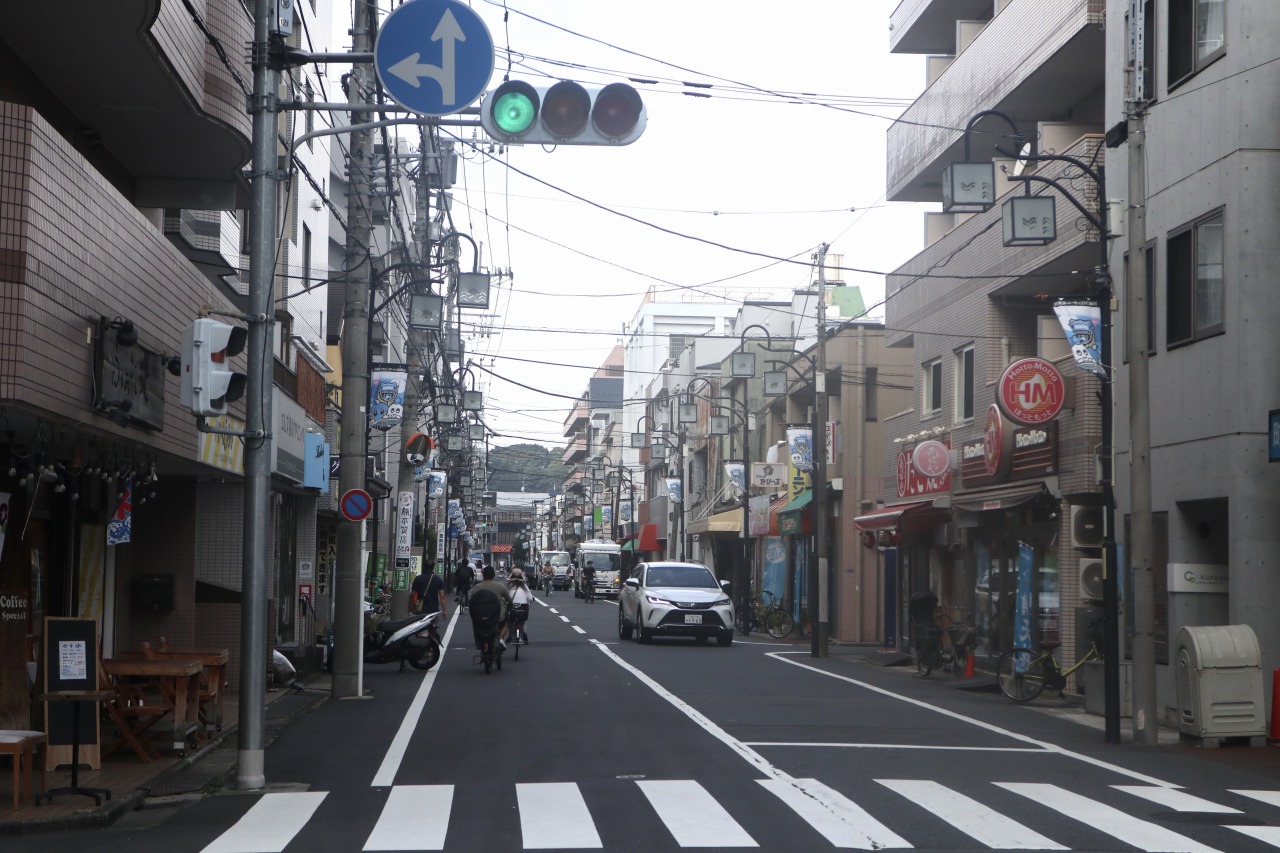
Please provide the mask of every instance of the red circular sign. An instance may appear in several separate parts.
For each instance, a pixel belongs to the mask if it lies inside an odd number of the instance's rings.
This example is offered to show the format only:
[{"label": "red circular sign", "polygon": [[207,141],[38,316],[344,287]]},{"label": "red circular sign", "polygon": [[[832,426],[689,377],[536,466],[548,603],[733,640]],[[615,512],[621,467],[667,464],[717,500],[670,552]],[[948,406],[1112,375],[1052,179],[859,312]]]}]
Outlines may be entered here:
[{"label": "red circular sign", "polygon": [[1003,447],[1003,420],[1000,409],[993,404],[989,407],[984,430],[984,460],[986,475],[995,476],[1000,470]]},{"label": "red circular sign", "polygon": [[1063,405],[1065,396],[1065,382],[1061,374],[1053,364],[1041,358],[1032,357],[1017,360],[1006,368],[998,384],[997,401],[1001,410],[1010,420],[1022,425],[1032,426],[1048,422],[1058,415]]},{"label": "red circular sign", "polygon": [[935,440],[927,440],[916,446],[912,454],[912,463],[918,472],[925,477],[939,477],[945,474],[950,466],[950,450],[943,442]]}]

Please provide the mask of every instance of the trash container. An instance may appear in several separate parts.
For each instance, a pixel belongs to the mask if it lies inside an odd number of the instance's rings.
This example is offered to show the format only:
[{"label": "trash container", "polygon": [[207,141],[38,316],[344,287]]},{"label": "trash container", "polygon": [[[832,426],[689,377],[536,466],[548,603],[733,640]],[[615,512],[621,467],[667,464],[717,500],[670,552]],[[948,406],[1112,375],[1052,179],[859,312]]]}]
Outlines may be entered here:
[{"label": "trash container", "polygon": [[1183,627],[1177,634],[1175,646],[1179,733],[1203,739],[1258,737],[1258,744],[1265,743],[1266,719],[1260,649],[1255,633],[1248,625]]}]

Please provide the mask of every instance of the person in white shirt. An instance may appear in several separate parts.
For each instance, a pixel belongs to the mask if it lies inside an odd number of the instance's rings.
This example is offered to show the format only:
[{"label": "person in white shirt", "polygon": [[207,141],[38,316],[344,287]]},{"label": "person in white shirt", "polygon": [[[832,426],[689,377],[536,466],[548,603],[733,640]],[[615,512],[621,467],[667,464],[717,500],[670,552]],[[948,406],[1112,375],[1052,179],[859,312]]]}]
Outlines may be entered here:
[{"label": "person in white shirt", "polygon": [[[509,616],[512,628],[516,627],[516,622],[523,629],[527,621],[534,596],[527,583],[527,579],[522,569],[516,568],[510,574],[507,585],[511,596],[511,612]],[[528,643],[527,628],[523,632],[523,645]]]}]

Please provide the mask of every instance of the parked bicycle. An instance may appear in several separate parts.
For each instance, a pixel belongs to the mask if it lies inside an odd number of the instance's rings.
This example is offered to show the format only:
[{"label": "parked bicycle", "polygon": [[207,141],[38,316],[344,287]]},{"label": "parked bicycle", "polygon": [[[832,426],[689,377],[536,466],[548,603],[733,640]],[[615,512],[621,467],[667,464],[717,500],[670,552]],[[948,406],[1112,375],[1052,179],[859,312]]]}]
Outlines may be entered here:
[{"label": "parked bicycle", "polygon": [[[954,675],[962,675],[967,669],[969,657],[976,643],[976,635],[973,623],[968,620],[958,621],[944,611],[939,611],[933,622],[923,626],[919,634],[921,639],[917,654],[917,668],[921,677],[928,677],[934,669],[940,669]],[[947,622],[946,630],[949,646],[944,648],[942,641],[943,631],[939,621]]]},{"label": "parked bicycle", "polygon": [[794,618],[784,602],[769,591],[764,591],[759,595],[753,597],[741,608],[737,618],[737,630],[745,636],[756,630],[761,629],[778,639],[787,637],[794,629]]},{"label": "parked bicycle", "polygon": [[1013,701],[1027,702],[1037,698],[1046,687],[1061,693],[1064,689],[1068,678],[1088,662],[1102,660],[1102,655],[1095,640],[1087,653],[1071,666],[1063,669],[1053,653],[1060,643],[1042,643],[1039,652],[1024,648],[1013,648],[1000,656],[997,667],[997,682],[1002,692]]}]

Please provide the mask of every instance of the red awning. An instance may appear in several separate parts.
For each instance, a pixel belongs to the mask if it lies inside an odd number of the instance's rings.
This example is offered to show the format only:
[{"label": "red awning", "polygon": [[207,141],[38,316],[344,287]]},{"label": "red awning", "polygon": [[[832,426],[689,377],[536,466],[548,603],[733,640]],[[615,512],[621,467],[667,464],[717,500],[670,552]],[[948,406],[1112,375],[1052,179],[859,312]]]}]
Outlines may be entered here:
[{"label": "red awning", "polygon": [[887,507],[865,515],[856,517],[854,521],[855,527],[860,530],[876,530],[896,527],[901,516],[909,511],[928,506],[932,506],[932,501],[927,502],[918,502]]},{"label": "red awning", "polygon": [[658,551],[662,549],[657,535],[657,523],[647,523],[642,526],[639,541],[638,550],[643,551]]}]

